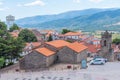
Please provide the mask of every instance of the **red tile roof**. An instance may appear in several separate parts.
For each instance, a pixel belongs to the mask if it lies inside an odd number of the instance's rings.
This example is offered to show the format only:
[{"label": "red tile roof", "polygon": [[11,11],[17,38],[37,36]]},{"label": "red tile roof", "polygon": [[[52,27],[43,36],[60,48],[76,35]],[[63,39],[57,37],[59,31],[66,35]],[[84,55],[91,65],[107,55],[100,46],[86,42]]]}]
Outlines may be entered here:
[{"label": "red tile roof", "polygon": [[[63,40],[54,40],[56,41],[46,42],[46,43],[56,47],[59,48],[65,46],[66,46],[71,49],[78,53],[88,48],[84,45],[82,44],[77,43],[79,42],[70,43]],[[34,50],[37,51],[37,52],[46,56],[49,56],[55,54],[55,52],[50,50],[50,49],[44,47],[42,48],[38,48]]]},{"label": "red tile roof", "polygon": [[35,49],[35,51],[40,52],[38,53],[42,54],[46,56],[50,56],[54,54],[55,54],[55,52],[48,49],[44,47],[42,48]]},{"label": "red tile roof", "polygon": [[10,34],[11,36],[16,38],[17,36],[18,38],[19,32],[10,32]]},{"label": "red tile roof", "polygon": [[88,45],[88,51],[90,51],[92,53],[96,53],[97,51],[97,49],[95,45]]},{"label": "red tile roof", "polygon": [[62,40],[53,40],[55,41],[46,42],[46,44],[48,44],[57,48],[60,48],[70,44],[69,42]]},{"label": "red tile roof", "polygon": [[53,33],[55,32],[52,30],[43,30],[39,32],[44,33],[46,33],[46,37],[48,37]]},{"label": "red tile roof", "polygon": [[79,32],[69,32],[63,35],[68,36],[72,36],[76,35],[77,36],[82,34]]},{"label": "red tile roof", "polygon": [[32,42],[32,45],[35,47],[37,47],[41,45],[41,43],[39,42]]},{"label": "red tile roof", "polygon": [[30,43],[26,43],[26,46],[28,46],[32,45],[34,47],[38,47],[42,44],[39,42],[32,42]]},{"label": "red tile roof", "polygon": [[94,53],[98,52],[98,51],[101,47],[100,43],[99,45],[95,45],[84,42],[79,43],[82,44],[83,44],[88,47],[88,51],[92,52],[90,53]]},{"label": "red tile roof", "polygon": [[88,48],[86,47],[88,46],[86,46],[82,44],[77,43],[79,42],[76,42],[72,43],[69,45],[66,46],[73,50],[79,53],[80,52]]}]

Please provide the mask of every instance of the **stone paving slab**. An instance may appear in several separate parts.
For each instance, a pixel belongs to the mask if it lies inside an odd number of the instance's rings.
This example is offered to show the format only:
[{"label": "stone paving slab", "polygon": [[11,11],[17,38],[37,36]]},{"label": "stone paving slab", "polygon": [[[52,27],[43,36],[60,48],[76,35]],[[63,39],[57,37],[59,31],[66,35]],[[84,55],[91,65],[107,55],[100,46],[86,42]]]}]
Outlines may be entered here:
[{"label": "stone paving slab", "polygon": [[87,69],[75,70],[71,70],[51,71],[34,72],[23,72],[7,73],[1,74],[0,80],[120,80],[120,62],[108,62],[110,63],[106,63],[105,65],[89,65]]}]

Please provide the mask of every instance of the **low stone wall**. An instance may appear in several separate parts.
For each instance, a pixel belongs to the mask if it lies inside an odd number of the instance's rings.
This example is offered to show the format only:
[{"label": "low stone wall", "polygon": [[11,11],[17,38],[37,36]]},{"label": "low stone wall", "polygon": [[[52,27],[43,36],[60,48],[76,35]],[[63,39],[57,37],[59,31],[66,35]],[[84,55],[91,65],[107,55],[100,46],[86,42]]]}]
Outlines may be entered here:
[{"label": "low stone wall", "polygon": [[1,69],[0,70],[1,73],[5,73],[10,71],[14,71],[19,70],[19,63],[17,63],[15,64],[5,68]]}]

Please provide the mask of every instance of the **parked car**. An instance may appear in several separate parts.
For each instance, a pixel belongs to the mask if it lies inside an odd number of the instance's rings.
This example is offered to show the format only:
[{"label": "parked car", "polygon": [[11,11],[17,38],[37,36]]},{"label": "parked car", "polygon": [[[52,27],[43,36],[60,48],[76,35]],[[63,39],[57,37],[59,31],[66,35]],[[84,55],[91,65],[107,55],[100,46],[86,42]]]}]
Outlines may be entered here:
[{"label": "parked car", "polygon": [[105,61],[106,62],[109,60],[100,56],[96,56],[98,57],[94,57],[93,60],[99,59],[100,61],[100,59]]},{"label": "parked car", "polygon": [[90,65],[104,65],[105,64],[105,60],[99,59],[94,59],[96,60],[91,60],[90,63]]}]

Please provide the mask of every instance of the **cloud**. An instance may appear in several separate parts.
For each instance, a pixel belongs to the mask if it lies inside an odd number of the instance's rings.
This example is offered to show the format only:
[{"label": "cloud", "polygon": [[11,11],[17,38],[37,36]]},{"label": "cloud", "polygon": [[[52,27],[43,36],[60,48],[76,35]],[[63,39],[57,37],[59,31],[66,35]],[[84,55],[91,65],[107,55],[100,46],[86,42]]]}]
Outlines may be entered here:
[{"label": "cloud", "polygon": [[80,3],[80,0],[73,0],[73,2],[78,3]]},{"label": "cloud", "polygon": [[0,7],[0,11],[3,11],[5,9],[1,8]]},{"label": "cloud", "polygon": [[19,4],[16,6],[28,6],[26,7],[31,6],[44,6],[46,4],[44,2],[40,0],[36,0],[36,1],[24,4]]},{"label": "cloud", "polygon": [[89,0],[89,1],[97,3],[104,1],[102,0]]},{"label": "cloud", "polygon": [[4,3],[0,2],[0,6],[1,5]]},{"label": "cloud", "polygon": [[18,4],[16,5],[19,7],[23,6],[24,5]]},{"label": "cloud", "polygon": [[0,11],[4,11],[10,9],[7,7],[3,7],[5,8],[0,8]]}]

